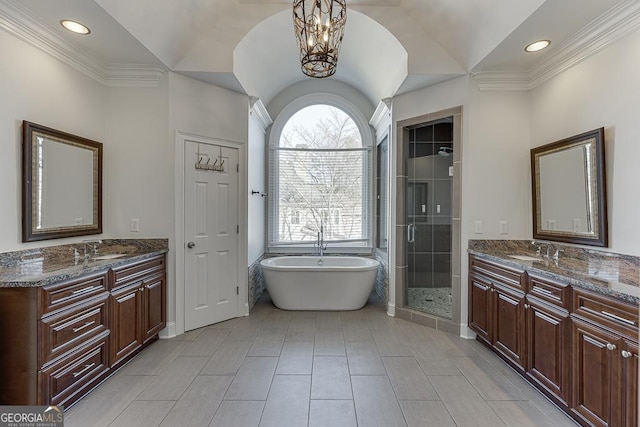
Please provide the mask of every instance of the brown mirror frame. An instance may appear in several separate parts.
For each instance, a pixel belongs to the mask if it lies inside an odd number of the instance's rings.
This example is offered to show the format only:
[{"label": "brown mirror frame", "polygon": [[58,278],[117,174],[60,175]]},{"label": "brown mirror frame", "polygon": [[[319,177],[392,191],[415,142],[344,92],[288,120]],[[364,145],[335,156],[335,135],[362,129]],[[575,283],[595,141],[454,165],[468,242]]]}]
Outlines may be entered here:
[{"label": "brown mirror frame", "polygon": [[[604,128],[600,128],[574,136],[542,146],[531,149],[532,198],[533,206],[533,239],[538,239],[603,247],[608,247],[608,227],[606,181]],[[573,148],[582,146],[593,142],[592,158],[587,157],[585,161],[586,179],[585,186],[588,198],[592,199],[587,208],[587,214],[591,221],[590,227],[591,231],[586,232],[546,229],[542,227],[542,220],[540,164],[540,158]]]},{"label": "brown mirror frame", "polygon": [[[23,120],[22,127],[22,241],[26,242],[96,234],[102,234],[102,172],[103,148],[101,143]],[[90,150],[92,154],[93,163],[92,172],[92,217],[91,224],[69,225],[56,226],[48,228],[39,229],[37,225],[37,213],[38,195],[34,183],[37,179],[37,144],[36,139],[39,135],[59,143]]]}]

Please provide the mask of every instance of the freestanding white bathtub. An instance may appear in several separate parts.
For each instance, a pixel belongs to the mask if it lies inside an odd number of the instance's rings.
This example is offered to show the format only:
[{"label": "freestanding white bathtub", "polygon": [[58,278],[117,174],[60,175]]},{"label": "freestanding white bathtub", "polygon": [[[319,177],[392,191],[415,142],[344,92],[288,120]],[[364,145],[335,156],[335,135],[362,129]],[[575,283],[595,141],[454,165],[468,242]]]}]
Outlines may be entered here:
[{"label": "freestanding white bathtub", "polygon": [[347,256],[285,256],[265,259],[261,263],[266,286],[273,302],[279,308],[285,310],[357,310],[365,305],[373,289],[379,264],[376,260],[366,258]]}]

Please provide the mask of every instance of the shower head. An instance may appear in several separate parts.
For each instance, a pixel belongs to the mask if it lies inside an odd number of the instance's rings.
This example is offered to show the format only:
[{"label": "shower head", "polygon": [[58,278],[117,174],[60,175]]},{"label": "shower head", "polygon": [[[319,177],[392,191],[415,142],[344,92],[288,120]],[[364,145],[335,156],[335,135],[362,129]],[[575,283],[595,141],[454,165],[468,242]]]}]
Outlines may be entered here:
[{"label": "shower head", "polygon": [[438,155],[449,157],[453,151],[453,149],[448,147],[440,147],[438,153]]}]

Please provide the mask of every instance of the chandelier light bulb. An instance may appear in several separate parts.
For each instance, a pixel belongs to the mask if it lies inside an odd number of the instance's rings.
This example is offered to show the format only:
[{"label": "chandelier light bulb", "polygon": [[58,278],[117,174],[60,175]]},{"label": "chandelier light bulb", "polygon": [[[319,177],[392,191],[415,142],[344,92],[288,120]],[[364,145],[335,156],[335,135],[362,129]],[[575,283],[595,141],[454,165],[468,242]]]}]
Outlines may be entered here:
[{"label": "chandelier light bulb", "polygon": [[308,44],[310,47],[314,46],[314,39],[313,35],[310,35],[308,39]]}]

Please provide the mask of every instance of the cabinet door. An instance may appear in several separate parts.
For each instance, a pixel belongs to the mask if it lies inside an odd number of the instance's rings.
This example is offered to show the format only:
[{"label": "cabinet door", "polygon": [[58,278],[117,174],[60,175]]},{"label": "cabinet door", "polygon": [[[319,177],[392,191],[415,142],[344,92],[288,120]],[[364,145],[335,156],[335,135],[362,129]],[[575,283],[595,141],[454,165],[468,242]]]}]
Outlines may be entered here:
[{"label": "cabinet door", "polygon": [[469,280],[470,286],[469,313],[469,326],[477,335],[481,339],[490,344],[492,339],[491,328],[492,321],[491,316],[491,301],[492,289],[491,285],[487,280],[477,276],[470,276]]},{"label": "cabinet door", "polygon": [[111,365],[112,367],[125,357],[132,353],[142,346],[142,331],[141,318],[142,302],[142,285],[137,283],[112,292],[111,300],[112,304],[111,310],[112,314],[111,320]]},{"label": "cabinet door", "polygon": [[534,298],[527,297],[526,317],[528,345],[527,370],[527,377],[545,390],[547,394],[551,394],[561,405],[568,406],[569,402],[570,381],[569,332],[569,315],[568,311],[542,303]]},{"label": "cabinet door", "polygon": [[499,352],[510,360],[518,367],[524,370],[525,362],[525,329],[524,294],[497,286],[493,288],[495,291],[494,307],[493,347]]},{"label": "cabinet door", "polygon": [[594,326],[577,318],[572,318],[573,352],[572,362],[573,368],[573,378],[572,411],[589,424],[595,426],[609,426],[614,416],[613,400],[614,382],[617,373],[620,357],[615,349],[620,347],[621,341],[619,337]]},{"label": "cabinet door", "polygon": [[143,289],[143,298],[142,323],[144,335],[143,341],[145,343],[156,336],[160,330],[164,328],[165,324],[165,277],[163,275],[145,280]]},{"label": "cabinet door", "polygon": [[638,345],[637,343],[633,343],[625,340],[621,351],[622,359],[621,373],[622,373],[621,381],[623,388],[623,405],[622,409],[623,413],[622,419],[625,427],[634,427],[638,426]]}]

